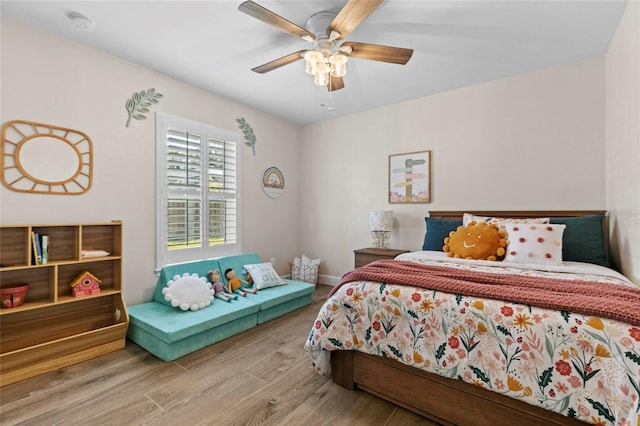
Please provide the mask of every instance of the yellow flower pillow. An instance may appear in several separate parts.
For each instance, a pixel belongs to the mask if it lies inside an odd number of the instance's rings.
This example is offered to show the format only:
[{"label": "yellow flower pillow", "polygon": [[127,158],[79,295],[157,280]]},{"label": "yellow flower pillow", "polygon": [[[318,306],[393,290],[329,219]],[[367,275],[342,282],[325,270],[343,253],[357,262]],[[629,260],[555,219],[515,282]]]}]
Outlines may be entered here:
[{"label": "yellow flower pillow", "polygon": [[469,259],[486,260],[494,261],[503,259],[505,254],[505,247],[507,246],[506,233],[498,229],[495,224],[488,224],[485,222],[477,222],[473,221],[465,226],[459,226],[456,231],[451,231],[448,237],[445,238],[443,250],[449,257]]}]

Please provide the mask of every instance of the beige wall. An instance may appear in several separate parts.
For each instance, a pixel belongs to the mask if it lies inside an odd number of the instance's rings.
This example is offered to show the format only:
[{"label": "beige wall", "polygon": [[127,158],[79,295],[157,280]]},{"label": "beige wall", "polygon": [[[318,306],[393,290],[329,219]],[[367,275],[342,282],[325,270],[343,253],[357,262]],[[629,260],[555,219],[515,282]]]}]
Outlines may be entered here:
[{"label": "beige wall", "polygon": [[[330,283],[353,267],[353,250],[371,245],[367,221],[368,211],[378,209],[393,209],[396,224],[390,244],[395,248],[416,250],[421,248],[425,229],[424,217],[429,210],[499,209],[605,209],[605,116],[604,57],[592,59],[490,82],[361,113],[305,127],[302,134],[301,166],[302,170],[301,238],[303,250],[311,256],[323,258],[321,272]],[[432,203],[415,205],[387,204],[388,154],[432,150]]]},{"label": "beige wall", "polygon": [[611,239],[614,244],[613,259],[623,272],[636,283],[640,285],[640,1],[630,1],[606,56],[606,176],[607,206],[611,213]]},{"label": "beige wall", "polygon": [[[288,272],[288,260],[298,254],[299,192],[299,128],[289,123],[138,66],[118,59],[82,45],[64,40],[2,16],[1,123],[18,119],[40,122],[79,130],[88,134],[93,141],[94,151],[93,187],[86,194],[73,196],[26,194],[0,187],[0,216],[2,224],[51,223],[55,224],[99,222],[121,219],[124,223],[124,293],[128,305],[150,300],[155,283],[155,124],[153,112],[146,120],[134,121],[126,129],[125,101],[136,91],[153,87],[165,96],[154,109],[239,133],[235,119],[243,115],[253,128],[257,137],[255,157],[248,147],[242,146],[243,229],[242,247],[245,252],[256,251],[266,261],[275,256],[279,273]],[[261,188],[262,173],[269,166],[278,166],[285,174],[286,190],[280,199],[266,198]]]},{"label": "beige wall", "polygon": [[[243,146],[243,251],[257,251],[265,261],[275,256],[279,273],[287,273],[287,261],[300,252],[322,259],[323,281],[330,283],[353,267],[353,250],[371,245],[366,216],[373,209],[393,209],[396,223],[391,242],[395,248],[420,249],[424,233],[424,218],[428,210],[469,209],[608,209],[612,210],[612,238],[623,249],[613,253],[625,272],[639,283],[640,269],[639,205],[640,181],[639,161],[638,2],[631,2],[607,56],[601,57],[477,85],[304,127],[298,127],[271,116],[89,48],[50,35],[2,16],[1,122],[21,118],[85,131],[93,139],[95,156],[94,187],[86,194],[78,196],[55,196],[22,194],[0,187],[0,217],[2,224],[95,222],[121,218],[125,224],[124,277],[126,302],[132,304],[149,300],[154,284],[155,205],[154,200],[154,116],[124,127],[127,116],[124,104],[134,91],[154,87],[165,95],[156,110],[238,132],[234,118],[245,116],[257,134],[257,156]],[[421,150],[433,151],[432,203],[415,205],[387,204],[388,155]],[[284,171],[287,187],[281,199],[268,199],[259,188],[263,170],[272,165]]]}]

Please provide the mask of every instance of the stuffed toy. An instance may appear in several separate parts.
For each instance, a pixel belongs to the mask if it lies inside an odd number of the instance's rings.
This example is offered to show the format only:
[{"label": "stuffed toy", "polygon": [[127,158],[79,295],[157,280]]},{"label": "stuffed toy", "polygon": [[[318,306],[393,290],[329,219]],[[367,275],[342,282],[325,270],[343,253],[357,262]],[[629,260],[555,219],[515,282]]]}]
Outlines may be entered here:
[{"label": "stuffed toy", "polygon": [[459,226],[456,231],[451,231],[448,237],[445,238],[443,250],[449,257],[469,259],[488,260],[494,261],[503,259],[505,254],[505,248],[507,245],[506,235],[505,231],[498,230],[496,224],[488,224],[485,222],[477,222],[473,221],[465,226]]},{"label": "stuffed toy", "polygon": [[248,282],[237,277],[235,272],[232,268],[228,268],[225,272],[225,277],[227,278],[228,286],[228,292],[238,294],[246,297],[247,293],[257,294],[257,289],[250,287]]},{"label": "stuffed toy", "polygon": [[237,299],[237,295],[225,292],[224,286],[220,280],[220,272],[217,270],[212,270],[208,272],[208,278],[211,283],[215,293],[214,297],[228,302]]}]

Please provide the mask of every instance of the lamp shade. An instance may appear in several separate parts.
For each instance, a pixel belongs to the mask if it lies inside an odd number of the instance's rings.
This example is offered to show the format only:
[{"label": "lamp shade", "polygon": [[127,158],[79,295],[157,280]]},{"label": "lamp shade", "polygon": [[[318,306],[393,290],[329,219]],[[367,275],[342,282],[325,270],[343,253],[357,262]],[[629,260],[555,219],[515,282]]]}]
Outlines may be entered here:
[{"label": "lamp shade", "polygon": [[345,76],[347,71],[346,69],[346,65],[348,58],[344,55],[338,53],[334,55],[330,56],[329,61],[331,65],[331,75],[335,77],[341,77]]},{"label": "lamp shade", "polygon": [[393,223],[393,211],[371,211],[369,214],[369,227],[370,231],[392,231]]}]

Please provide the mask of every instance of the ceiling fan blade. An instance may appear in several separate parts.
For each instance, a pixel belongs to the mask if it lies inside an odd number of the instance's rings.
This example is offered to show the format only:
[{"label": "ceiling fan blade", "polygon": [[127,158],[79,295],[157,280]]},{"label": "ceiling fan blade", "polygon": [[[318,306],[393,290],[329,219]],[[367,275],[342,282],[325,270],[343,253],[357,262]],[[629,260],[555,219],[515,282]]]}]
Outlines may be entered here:
[{"label": "ceiling fan blade", "polygon": [[392,63],[404,65],[409,61],[413,53],[413,49],[402,48],[396,47],[354,42],[345,42],[340,46],[340,50],[344,52],[349,56],[358,58]]},{"label": "ceiling fan blade", "polygon": [[329,79],[329,83],[327,86],[329,92],[339,90],[344,88],[344,82],[342,77],[336,77],[329,75],[330,81]]},{"label": "ceiling fan blade", "polygon": [[263,74],[294,62],[298,60],[302,59],[303,55],[308,50],[300,50],[300,51],[287,55],[264,64],[251,69],[255,72]]},{"label": "ceiling fan blade", "polygon": [[245,1],[238,6],[238,10],[275,27],[297,38],[301,38],[308,41],[313,42],[316,38],[314,34],[282,17],[252,1]]},{"label": "ceiling fan blade", "polygon": [[346,4],[334,19],[326,30],[327,36],[331,36],[332,31],[338,32],[339,36],[334,40],[341,40],[349,34],[370,14],[384,1],[382,0],[349,0]]}]

